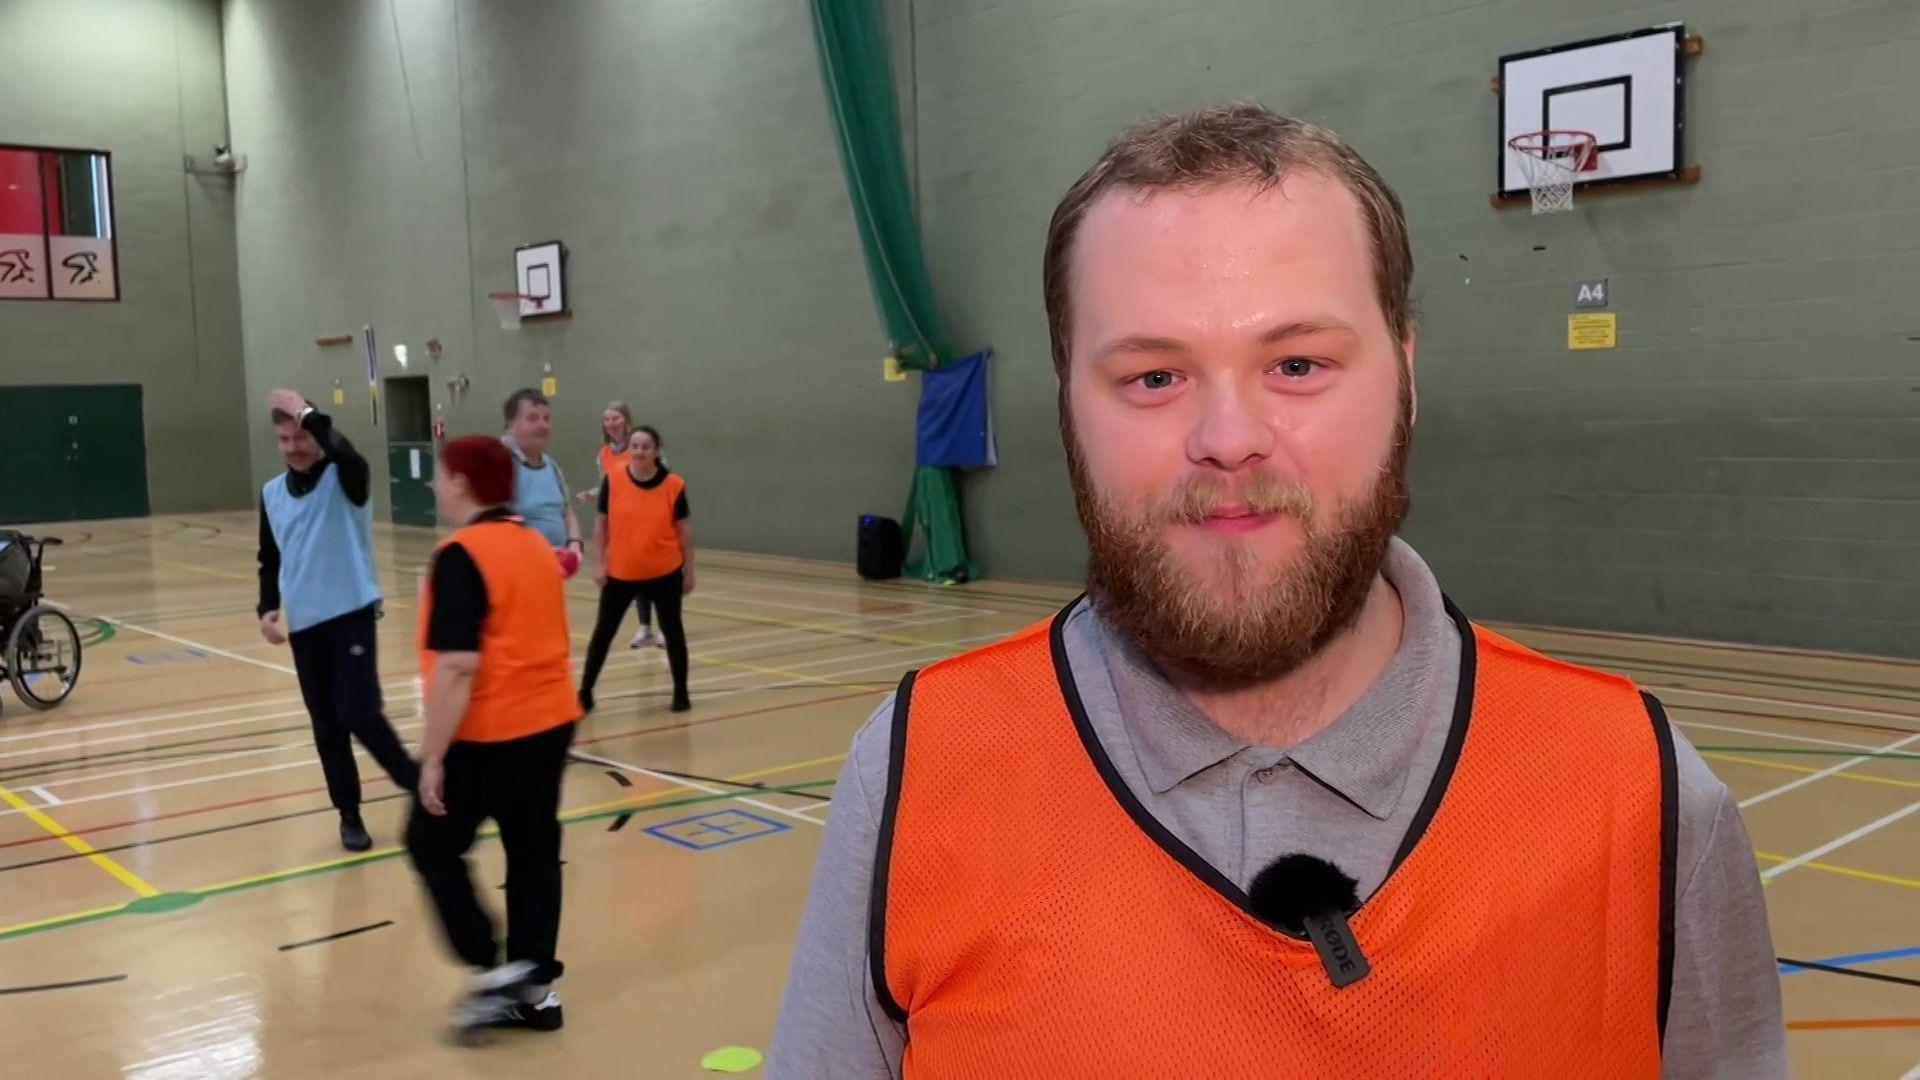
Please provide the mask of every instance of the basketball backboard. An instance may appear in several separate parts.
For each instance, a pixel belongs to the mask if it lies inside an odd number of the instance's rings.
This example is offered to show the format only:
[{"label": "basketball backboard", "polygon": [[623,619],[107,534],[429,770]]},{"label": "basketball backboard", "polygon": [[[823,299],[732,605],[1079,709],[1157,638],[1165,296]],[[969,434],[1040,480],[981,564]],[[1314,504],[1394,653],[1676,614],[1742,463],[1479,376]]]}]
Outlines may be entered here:
[{"label": "basketball backboard", "polygon": [[1683,178],[1684,26],[1674,23],[1612,36],[1508,55],[1499,60],[1500,125],[1496,144],[1499,197],[1526,196],[1529,182],[1508,144],[1516,137],[1543,130],[1588,132],[1597,139],[1597,165],[1573,178],[1575,188],[1642,180]]},{"label": "basketball backboard", "polygon": [[515,249],[515,291],[528,298],[521,300],[519,314],[524,319],[568,314],[564,282],[564,247],[558,240],[521,246]]}]

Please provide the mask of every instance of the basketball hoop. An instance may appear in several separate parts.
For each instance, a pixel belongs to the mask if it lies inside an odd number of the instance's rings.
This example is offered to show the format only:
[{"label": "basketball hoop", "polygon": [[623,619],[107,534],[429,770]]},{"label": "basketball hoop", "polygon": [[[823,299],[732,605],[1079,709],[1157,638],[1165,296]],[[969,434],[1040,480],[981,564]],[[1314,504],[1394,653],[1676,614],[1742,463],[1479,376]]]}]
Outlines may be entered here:
[{"label": "basketball hoop", "polygon": [[1534,215],[1570,211],[1573,205],[1572,193],[1577,173],[1595,170],[1599,163],[1597,138],[1591,132],[1544,130],[1519,135],[1508,141],[1511,154],[1527,182]]},{"label": "basketball hoop", "polygon": [[544,305],[547,297],[510,291],[489,293],[488,296],[500,325],[503,330],[514,330],[519,328],[526,304],[531,304],[537,314]]}]

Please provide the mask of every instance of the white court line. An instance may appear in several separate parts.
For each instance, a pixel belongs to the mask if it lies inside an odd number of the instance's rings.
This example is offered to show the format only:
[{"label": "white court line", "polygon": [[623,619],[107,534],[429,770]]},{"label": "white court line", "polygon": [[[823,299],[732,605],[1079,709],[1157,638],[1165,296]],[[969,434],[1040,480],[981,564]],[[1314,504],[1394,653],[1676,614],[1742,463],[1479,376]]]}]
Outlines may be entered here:
[{"label": "white court line", "polygon": [[1863,717],[1920,722],[1920,714],[1890,712],[1830,704],[1802,699],[1792,699],[1744,695],[1649,683],[1639,683],[1642,689],[1670,694],[1682,694],[1748,703],[1782,705]]},{"label": "white court line", "polygon": [[260,660],[227,650],[149,628],[144,626],[105,616],[87,616],[100,619],[117,627],[131,630],[164,640],[198,649],[241,662],[290,675],[297,674],[293,668]]},{"label": "white court line", "polygon": [[1878,820],[1768,869],[1761,873],[1762,881],[1767,881],[1871,834],[1920,810],[1920,802],[1915,802]]},{"label": "white court line", "polygon": [[[70,743],[46,745],[0,752],[0,760],[47,755],[70,750],[92,750],[111,745],[254,724],[262,721],[308,717],[305,708],[301,707],[194,724],[172,726],[160,731],[143,731],[103,738],[86,739]],[[603,671],[611,672],[652,667],[656,650],[635,650],[609,659]],[[412,678],[390,682],[383,685],[383,701],[389,707],[420,700]],[[797,667],[815,663],[827,663],[843,657],[831,657],[792,665]],[[728,679],[750,677],[753,672],[719,676]],[[710,680],[694,684],[698,687],[712,685]],[[576,673],[583,664],[582,660],[574,663]],[[61,784],[76,782],[71,779],[55,781]],[[153,766],[156,770],[173,766]],[[295,702],[299,698],[284,699]]]},{"label": "white court line", "polygon": [[62,804],[62,800],[54,796],[43,787],[35,786],[29,786],[22,789],[38,796],[46,806],[57,806]]},{"label": "white court line", "polygon": [[775,805],[742,793],[737,793],[682,776],[661,772],[579,751],[571,751],[572,757],[604,766],[654,778],[673,785],[693,788],[715,795],[723,795],[755,807],[822,827],[823,823],[796,811]]},{"label": "white court line", "polygon": [[1872,752],[1850,758],[1827,768],[1740,801],[1737,806],[1743,810],[1872,760],[1883,754],[1894,751],[1920,740],[1920,732],[1880,748]]},{"label": "white court line", "polygon": [[1913,1068],[1902,1076],[1901,1080],[1920,1080],[1920,1064],[1916,1064]]},{"label": "white court line", "polygon": [[[119,718],[78,725],[53,726],[37,731],[0,736],[0,744],[73,735],[279,704],[298,704],[302,699],[297,695],[280,695],[228,704]],[[718,638],[719,648],[702,652],[706,655],[731,655],[743,642],[757,642],[755,648],[829,634],[830,629],[772,628]],[[909,629],[957,620],[966,616],[946,615],[929,618],[912,618],[893,616],[862,617],[865,622],[887,621],[892,629]],[[274,719],[306,714],[301,710],[252,715],[227,723],[168,728],[167,735],[247,722],[256,719]],[[0,759],[59,749],[102,744],[113,740],[92,741],[23,751],[0,752]],[[615,650],[609,653],[608,669],[629,666],[631,662],[618,662],[621,656],[645,657],[645,650]],[[414,686],[412,676],[383,682],[383,692],[408,691]],[[575,661],[576,670],[584,664],[584,658]],[[194,643],[193,647],[207,649],[205,645]],[[856,629],[857,625],[840,629]]]},{"label": "white court line", "polygon": [[804,806],[794,808],[792,813],[806,817],[810,820],[814,820],[818,824],[824,825],[826,822],[810,817],[813,812],[826,810],[830,806],[831,800],[812,802]]},{"label": "white court line", "polygon": [[[150,792],[243,777],[305,766],[318,767],[315,760],[302,760],[152,785],[144,785],[65,800],[66,805],[93,802],[117,797],[142,795]],[[888,648],[854,656],[826,658],[816,664],[867,658],[906,651],[933,649],[945,650],[953,645],[966,644],[976,640],[997,639],[1005,635],[997,633],[965,639],[915,646]],[[716,691],[711,688],[720,682],[752,677],[755,673],[731,673],[695,683],[692,688],[710,695],[748,693],[772,688],[763,684],[732,687]],[[869,671],[898,669],[903,660],[909,664],[921,659],[903,657],[852,669],[823,672],[820,678],[835,678]],[[632,690],[603,695],[602,699],[639,696],[644,690]],[[0,818],[20,813],[18,809],[0,810]],[[399,730],[410,730],[419,726],[418,722],[400,725]],[[772,685],[812,686],[810,681]],[[56,786],[80,781],[50,781]],[[356,749],[355,758],[365,758],[365,752]],[[159,771],[170,766],[157,766],[149,771]],[[648,733],[641,730],[632,734],[639,737]],[[186,764],[204,763],[203,758]],[[255,753],[259,751],[243,751],[239,754]]]},{"label": "white court line", "polygon": [[1876,752],[1877,747],[1867,744],[1796,735],[1696,721],[1676,720],[1675,722],[1683,726],[1737,734],[1765,737],[1817,745]]}]

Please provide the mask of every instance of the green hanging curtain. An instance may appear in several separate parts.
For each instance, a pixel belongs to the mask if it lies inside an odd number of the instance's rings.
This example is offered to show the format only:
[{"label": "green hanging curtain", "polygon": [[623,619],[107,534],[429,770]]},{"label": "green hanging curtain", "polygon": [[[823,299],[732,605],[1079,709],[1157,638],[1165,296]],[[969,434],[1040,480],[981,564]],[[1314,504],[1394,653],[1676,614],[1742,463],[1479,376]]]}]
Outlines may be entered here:
[{"label": "green hanging curtain", "polygon": [[908,561],[904,569],[907,575],[945,584],[957,584],[979,579],[979,567],[970,560],[966,552],[955,469],[922,466],[916,468],[902,531],[909,539],[917,532],[925,537],[924,549],[919,557]]},{"label": "green hanging curtain", "polygon": [[[941,326],[921,246],[906,169],[883,19],[877,0],[810,0],[822,71],[875,303],[893,354],[903,369],[926,371],[952,355]],[[916,532],[925,538],[922,556],[908,564],[907,572],[930,581],[966,581],[979,576],[966,554],[957,479],[952,469],[923,467],[916,470],[903,528],[910,551]]]}]

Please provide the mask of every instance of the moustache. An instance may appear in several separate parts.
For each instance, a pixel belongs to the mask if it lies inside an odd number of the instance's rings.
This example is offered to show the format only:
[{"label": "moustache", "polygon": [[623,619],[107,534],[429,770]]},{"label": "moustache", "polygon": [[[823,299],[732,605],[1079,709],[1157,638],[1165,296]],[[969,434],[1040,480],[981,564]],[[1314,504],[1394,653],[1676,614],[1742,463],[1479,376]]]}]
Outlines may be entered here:
[{"label": "moustache", "polygon": [[1234,483],[1208,476],[1193,477],[1154,501],[1147,509],[1146,518],[1149,523],[1188,525],[1199,524],[1227,505],[1243,507],[1253,515],[1285,514],[1297,518],[1304,524],[1311,523],[1315,510],[1315,499],[1303,485],[1284,481],[1270,475],[1259,474]]}]

